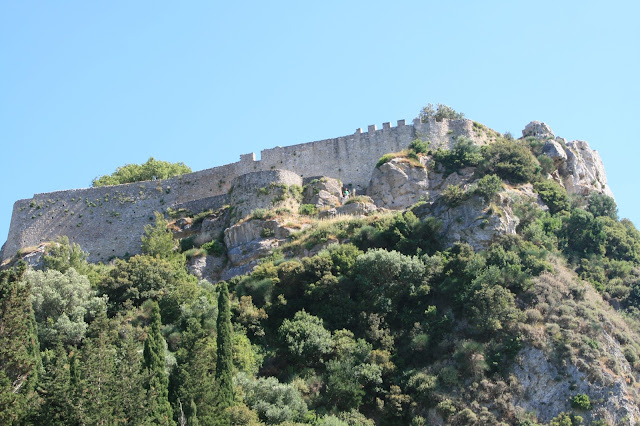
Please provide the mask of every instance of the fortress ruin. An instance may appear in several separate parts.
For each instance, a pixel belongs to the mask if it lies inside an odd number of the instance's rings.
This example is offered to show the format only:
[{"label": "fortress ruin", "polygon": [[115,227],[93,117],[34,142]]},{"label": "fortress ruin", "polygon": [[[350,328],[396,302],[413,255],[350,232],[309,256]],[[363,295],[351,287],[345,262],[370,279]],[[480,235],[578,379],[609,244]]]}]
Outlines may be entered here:
[{"label": "fortress ruin", "polygon": [[[484,144],[495,138],[495,132],[478,123],[465,119],[421,122],[416,118],[411,125],[399,119],[396,126],[384,122],[381,130],[372,124],[365,133],[361,128],[351,135],[319,141],[262,150],[260,160],[255,161],[255,153],[240,155],[240,161],[164,180],[140,182],[120,185],[60,191],[36,194],[30,199],[15,201],[8,238],[0,254],[2,262],[12,257],[21,249],[36,246],[64,235],[88,252],[90,261],[105,261],[111,258],[139,253],[144,226],[152,221],[155,211],[166,212],[168,208],[185,209],[193,213],[219,208],[226,204],[233,180],[247,173],[280,169],[292,172],[305,181],[312,177],[327,176],[339,179],[346,185],[363,194],[367,187],[376,163],[383,154],[403,150],[416,138],[431,142],[431,148],[449,148],[458,136],[466,136],[478,144]],[[259,188],[272,182],[256,182]]]}]

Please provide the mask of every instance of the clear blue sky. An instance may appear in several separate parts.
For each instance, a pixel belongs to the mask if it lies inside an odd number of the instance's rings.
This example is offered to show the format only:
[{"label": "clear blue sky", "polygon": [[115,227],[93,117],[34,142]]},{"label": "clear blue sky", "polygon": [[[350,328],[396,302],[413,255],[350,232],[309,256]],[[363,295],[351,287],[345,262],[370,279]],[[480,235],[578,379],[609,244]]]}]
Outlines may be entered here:
[{"label": "clear blue sky", "polygon": [[622,216],[640,225],[637,170],[640,147],[636,127],[640,113],[640,24],[640,3],[633,1],[545,1],[527,2],[500,1],[412,2],[342,1],[303,2],[125,1],[93,2],[81,1],[47,2],[0,0],[0,237],[6,240],[13,202],[37,193],[90,186],[93,177],[113,172],[118,165],[144,162],[149,157],[174,162],[181,161],[198,170],[239,160],[242,153],[350,134],[358,127],[401,119],[411,120],[426,103],[444,103],[491,128],[518,136],[529,120],[546,121],[559,137],[587,140],[601,155]]}]

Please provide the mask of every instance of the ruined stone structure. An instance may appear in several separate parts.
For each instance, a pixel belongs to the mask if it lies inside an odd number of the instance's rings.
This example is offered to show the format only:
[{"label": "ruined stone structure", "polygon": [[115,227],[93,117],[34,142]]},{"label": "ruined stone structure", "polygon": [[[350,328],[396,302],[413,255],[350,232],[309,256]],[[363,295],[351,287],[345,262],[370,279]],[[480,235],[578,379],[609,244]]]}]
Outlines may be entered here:
[{"label": "ruined stone structure", "polygon": [[[33,198],[17,201],[14,205],[8,239],[1,252],[2,261],[12,257],[19,249],[38,245],[64,234],[90,253],[90,261],[107,260],[112,257],[138,253],[144,225],[150,223],[155,211],[165,212],[169,208],[185,208],[193,213],[219,207],[226,203],[226,196],[235,178],[253,172],[279,169],[293,172],[302,178],[314,176],[332,176],[362,193],[367,187],[375,164],[383,154],[404,150],[414,138],[429,140],[432,147],[447,147],[459,136],[463,135],[482,145],[496,136],[494,132],[470,120],[452,120],[421,122],[417,119],[408,125],[401,119],[394,128],[390,123],[383,123],[382,130],[371,124],[365,133],[359,128],[351,135],[325,140],[263,150],[260,159],[256,161],[254,153],[241,155],[239,162],[229,164],[161,181],[150,181],[104,187],[80,189],[37,194]],[[264,181],[263,187],[271,183]]]}]

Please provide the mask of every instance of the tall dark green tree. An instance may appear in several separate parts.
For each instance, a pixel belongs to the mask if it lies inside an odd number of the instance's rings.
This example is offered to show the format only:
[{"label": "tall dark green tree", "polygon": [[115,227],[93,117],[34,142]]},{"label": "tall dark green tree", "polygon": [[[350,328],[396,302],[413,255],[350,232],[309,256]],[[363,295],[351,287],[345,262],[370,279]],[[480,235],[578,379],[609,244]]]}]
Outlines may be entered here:
[{"label": "tall dark green tree", "polygon": [[228,287],[225,282],[221,286],[218,301],[217,338],[217,355],[216,372],[215,376],[218,390],[218,406],[223,409],[233,405],[234,400],[232,379],[233,373],[232,340],[232,335],[231,316]]},{"label": "tall dark green tree", "polygon": [[73,422],[73,412],[70,367],[66,349],[60,341],[54,349],[49,349],[43,352],[43,373],[38,385],[38,391],[42,399],[42,405],[37,417],[36,423],[45,425],[62,424],[69,424]]},{"label": "tall dark green tree", "polygon": [[107,318],[105,311],[100,311],[88,330],[88,338],[85,339],[78,359],[73,359],[72,363],[71,380],[75,385],[74,407],[79,423],[84,424],[115,424],[118,420],[114,398],[115,388],[119,385],[115,376],[115,349],[114,342],[116,334],[113,327],[114,323]]},{"label": "tall dark green tree", "polygon": [[40,365],[39,347],[34,316],[30,299],[30,288],[28,284],[20,281],[26,269],[26,265],[22,262],[15,268],[0,272],[0,424],[7,425],[22,423],[24,418],[35,400],[35,388],[38,378],[38,372]]},{"label": "tall dark green tree", "polygon": [[148,336],[145,342],[143,356],[143,365],[149,375],[148,388],[149,414],[153,423],[165,425],[171,425],[175,424],[173,420],[173,412],[168,399],[168,389],[169,381],[165,369],[165,354],[164,341],[161,332],[161,319],[159,305],[155,301],[151,303],[151,315]]},{"label": "tall dark green tree", "polygon": [[181,346],[176,353],[177,367],[172,373],[171,379],[172,393],[171,397],[176,412],[183,411],[187,417],[189,425],[193,424],[194,419],[199,419],[201,424],[214,424],[217,416],[216,407],[216,397],[214,387],[216,356],[216,348],[212,330],[208,330],[202,327],[200,321],[191,317],[187,322],[187,326],[181,337]]},{"label": "tall dark green tree", "polygon": [[131,326],[127,326],[121,334],[124,332],[117,349],[116,357],[115,376],[119,384],[115,391],[116,393],[115,398],[121,422],[134,425],[143,424],[148,417],[147,393],[145,387],[147,377],[146,372],[142,368],[142,356],[139,351],[140,346],[134,337],[134,331]]}]

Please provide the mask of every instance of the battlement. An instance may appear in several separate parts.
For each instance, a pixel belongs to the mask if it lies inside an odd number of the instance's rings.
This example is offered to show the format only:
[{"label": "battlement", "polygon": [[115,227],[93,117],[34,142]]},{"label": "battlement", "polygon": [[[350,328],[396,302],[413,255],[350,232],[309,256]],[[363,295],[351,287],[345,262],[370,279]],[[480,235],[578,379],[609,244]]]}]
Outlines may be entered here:
[{"label": "battlement", "polygon": [[13,256],[19,249],[55,239],[57,236],[66,235],[89,253],[91,261],[106,260],[113,256],[140,253],[140,240],[144,227],[153,217],[153,212],[186,206],[203,210],[220,207],[224,203],[233,179],[248,173],[278,169],[291,171],[303,179],[313,176],[326,176],[336,178],[361,193],[366,190],[376,163],[383,154],[404,150],[415,137],[430,141],[431,147],[449,147],[458,136],[465,135],[480,144],[487,142],[487,135],[474,126],[471,120],[444,120],[440,123],[433,120],[423,123],[417,119],[409,126],[405,120],[399,120],[394,128],[389,121],[382,124],[381,130],[375,125],[369,125],[366,133],[359,127],[353,134],[330,139],[262,150],[258,161],[254,152],[240,155],[240,161],[164,180],[36,194],[33,198],[17,201],[14,206],[8,239],[0,255],[4,260]]}]

